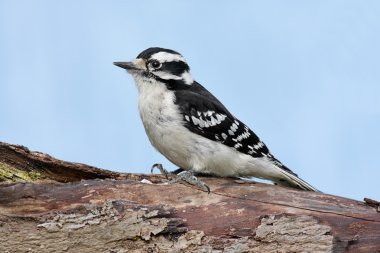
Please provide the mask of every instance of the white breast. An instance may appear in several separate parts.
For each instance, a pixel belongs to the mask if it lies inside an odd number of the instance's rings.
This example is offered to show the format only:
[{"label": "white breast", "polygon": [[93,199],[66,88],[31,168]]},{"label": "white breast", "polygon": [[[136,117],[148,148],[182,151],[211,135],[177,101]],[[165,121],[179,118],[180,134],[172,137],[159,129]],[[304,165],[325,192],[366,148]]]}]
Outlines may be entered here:
[{"label": "white breast", "polygon": [[187,168],[188,164],[186,162],[188,154],[188,148],[182,143],[189,141],[184,133],[187,129],[183,125],[183,120],[181,115],[174,104],[175,98],[174,93],[166,88],[164,84],[157,82],[145,82],[145,80],[138,79],[136,81],[139,91],[139,110],[142,121],[149,139],[153,146],[162,154],[175,164],[182,167]]}]

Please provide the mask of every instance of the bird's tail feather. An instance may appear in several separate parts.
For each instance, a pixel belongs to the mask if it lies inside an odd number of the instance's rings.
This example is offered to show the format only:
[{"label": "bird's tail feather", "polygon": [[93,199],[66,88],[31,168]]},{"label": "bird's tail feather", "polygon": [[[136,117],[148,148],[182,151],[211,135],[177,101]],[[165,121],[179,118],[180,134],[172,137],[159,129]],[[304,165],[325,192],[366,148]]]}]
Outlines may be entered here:
[{"label": "bird's tail feather", "polygon": [[300,178],[296,175],[289,172],[285,170],[281,169],[281,172],[286,180],[286,181],[279,180],[275,180],[278,185],[289,186],[295,188],[299,188],[308,191],[321,192],[315,188]]}]

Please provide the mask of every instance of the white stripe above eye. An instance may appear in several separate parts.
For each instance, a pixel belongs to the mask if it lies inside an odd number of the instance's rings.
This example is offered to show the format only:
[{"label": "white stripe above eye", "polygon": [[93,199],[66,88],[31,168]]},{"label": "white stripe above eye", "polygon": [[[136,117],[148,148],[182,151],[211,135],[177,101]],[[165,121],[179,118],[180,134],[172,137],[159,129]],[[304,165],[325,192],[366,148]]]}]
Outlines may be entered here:
[{"label": "white stripe above eye", "polygon": [[180,55],[166,52],[159,52],[154,54],[149,58],[157,60],[162,63],[165,62],[178,61],[176,62],[181,61],[186,63],[185,59]]}]

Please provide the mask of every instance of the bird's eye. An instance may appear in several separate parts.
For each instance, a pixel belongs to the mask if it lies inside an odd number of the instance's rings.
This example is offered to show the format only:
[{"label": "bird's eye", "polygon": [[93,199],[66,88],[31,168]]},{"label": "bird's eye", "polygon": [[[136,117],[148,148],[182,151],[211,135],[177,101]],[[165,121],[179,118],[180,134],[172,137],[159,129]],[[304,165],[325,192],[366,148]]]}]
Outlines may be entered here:
[{"label": "bird's eye", "polygon": [[159,61],[155,60],[154,60],[150,62],[150,65],[155,69],[157,69],[161,67],[161,63]]}]

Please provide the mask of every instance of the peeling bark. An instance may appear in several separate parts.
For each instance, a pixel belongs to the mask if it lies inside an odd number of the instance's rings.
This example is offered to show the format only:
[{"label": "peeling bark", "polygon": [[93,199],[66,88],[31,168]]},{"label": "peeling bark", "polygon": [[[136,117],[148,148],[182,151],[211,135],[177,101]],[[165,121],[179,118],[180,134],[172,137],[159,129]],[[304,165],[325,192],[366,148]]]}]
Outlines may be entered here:
[{"label": "peeling bark", "polygon": [[15,170],[39,173],[42,177],[33,182],[0,182],[0,252],[166,252],[380,252],[380,214],[375,207],[369,206],[362,202],[320,193],[308,192],[264,184],[231,179],[211,178],[201,178],[211,187],[211,194],[206,193],[186,184],[165,184],[166,179],[159,175],[151,175],[120,173],[102,170],[91,166],[61,161],[39,152],[32,152],[21,146],[0,143],[0,163]]}]

